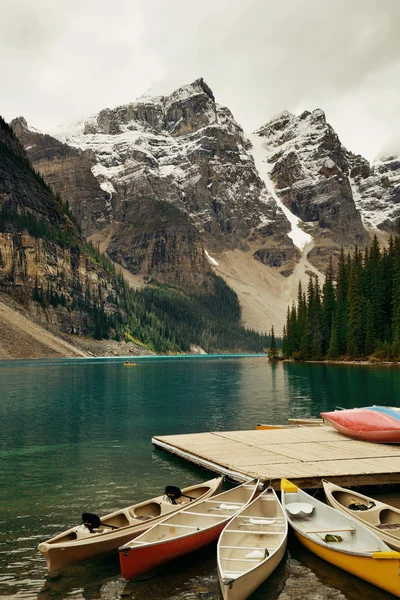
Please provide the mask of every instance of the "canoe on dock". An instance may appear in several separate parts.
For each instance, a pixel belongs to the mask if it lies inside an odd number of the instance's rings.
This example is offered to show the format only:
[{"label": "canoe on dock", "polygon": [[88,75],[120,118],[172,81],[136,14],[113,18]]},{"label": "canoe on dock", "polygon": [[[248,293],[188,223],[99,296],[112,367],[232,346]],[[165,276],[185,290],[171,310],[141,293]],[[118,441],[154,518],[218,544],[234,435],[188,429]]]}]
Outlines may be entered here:
[{"label": "canoe on dock", "polygon": [[288,418],[288,424],[256,424],[256,430],[266,430],[287,429],[291,429],[301,427],[314,427],[324,425],[324,421],[322,418],[318,419],[298,418]]},{"label": "canoe on dock", "polygon": [[223,477],[217,477],[208,481],[187,487],[181,490],[174,486],[167,486],[164,494],[140,503],[126,507],[122,509],[100,517],[91,513],[83,513],[82,517],[83,523],[39,544],[38,549],[45,556],[49,573],[56,572],[67,565],[116,551],[120,545],[125,543],[148,529],[171,513],[177,512],[188,506],[192,506],[218,492],[223,482]]},{"label": "canoe on dock", "polygon": [[324,419],[320,418],[289,418],[288,420],[289,424],[295,425],[312,426],[316,426],[323,425],[324,423]]},{"label": "canoe on dock", "polygon": [[287,543],[288,524],[286,515],[272,487],[268,488],[234,517],[226,526],[219,537],[217,549],[218,574],[223,600],[245,600],[268,578],[283,558]]},{"label": "canoe on dock", "polygon": [[257,424],[256,426],[256,430],[273,430],[286,429],[290,429],[298,427],[298,425],[284,424],[277,425],[275,424]]},{"label": "canoe on dock", "polygon": [[320,413],[324,420],[342,434],[352,438],[371,442],[382,443],[400,443],[400,409],[394,407],[372,406],[362,408],[346,409]]},{"label": "canoe on dock", "polygon": [[334,508],[352,516],[360,521],[377,535],[387,544],[393,549],[400,552],[400,509],[396,508],[357,492],[336,485],[326,480],[322,480],[327,503]]},{"label": "canoe on dock", "polygon": [[373,532],[356,519],[321,502],[303,491],[286,479],[282,479],[281,484],[282,504],[287,514],[289,523],[300,542],[309,550],[328,562],[395,595],[400,598],[400,553],[394,551]]},{"label": "canoe on dock", "polygon": [[258,494],[259,480],[255,479],[229,490],[197,503],[193,506],[188,506],[177,513],[168,517],[144,533],[119,548],[120,563],[122,575],[125,579],[129,580],[156,567],[194,551],[212,542],[216,542],[221,532],[229,520]]}]

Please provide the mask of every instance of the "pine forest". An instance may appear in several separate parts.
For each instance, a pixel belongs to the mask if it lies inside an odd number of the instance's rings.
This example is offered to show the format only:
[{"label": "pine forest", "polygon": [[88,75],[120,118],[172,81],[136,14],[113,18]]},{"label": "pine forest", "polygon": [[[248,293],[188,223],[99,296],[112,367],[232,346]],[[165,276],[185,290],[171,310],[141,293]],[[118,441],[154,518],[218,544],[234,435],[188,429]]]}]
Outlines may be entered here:
[{"label": "pine forest", "polygon": [[387,248],[382,249],[375,235],[370,247],[363,252],[356,248],[351,256],[341,251],[336,270],[331,257],[326,274],[325,281],[321,288],[318,279],[310,277],[306,291],[299,285],[297,303],[288,308],[285,328],[283,334],[283,357],[299,360],[399,360],[400,356],[400,237],[391,238]]}]

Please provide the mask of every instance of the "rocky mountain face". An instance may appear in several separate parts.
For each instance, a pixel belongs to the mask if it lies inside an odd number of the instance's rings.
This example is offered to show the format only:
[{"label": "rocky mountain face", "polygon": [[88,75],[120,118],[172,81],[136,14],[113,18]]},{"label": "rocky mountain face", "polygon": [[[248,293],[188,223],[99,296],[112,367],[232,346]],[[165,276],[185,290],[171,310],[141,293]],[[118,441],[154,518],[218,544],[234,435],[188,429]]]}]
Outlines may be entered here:
[{"label": "rocky mountain face", "polygon": [[201,287],[206,278],[209,267],[203,246],[212,252],[249,244],[256,251],[269,244],[272,263],[282,269],[290,267],[297,251],[287,234],[291,226],[282,211],[268,194],[248,151],[250,143],[228,109],[217,104],[210,88],[200,79],[167,97],[144,97],[131,104],[104,110],[76,128],[59,131],[50,136],[34,131],[21,117],[12,123],[32,162],[45,178],[70,204],[86,236],[101,231],[107,239],[107,253],[135,274],[151,275],[178,285]]},{"label": "rocky mountain face", "polygon": [[371,165],[359,155],[355,156],[348,152],[347,156],[350,169],[350,179],[356,206],[360,212],[365,227],[385,232],[398,234],[400,219],[400,157],[391,155],[380,157]]},{"label": "rocky mountain face", "polygon": [[[230,252],[239,251],[273,269],[284,278],[301,277],[296,268],[303,261],[302,273],[324,273],[329,255],[337,256],[342,245],[346,250],[367,246],[375,230],[384,235],[397,230],[400,213],[400,158],[388,157],[371,166],[366,160],[346,149],[320,109],[295,115],[285,111],[250,135],[246,135],[229,110],[216,102],[212,91],[201,78],[167,96],[143,97],[132,103],[102,111],[77,125],[44,134],[29,126],[22,117],[11,123],[34,166],[51,186],[68,202],[85,235],[101,242],[110,257],[134,274],[140,274],[198,292],[208,290],[210,262],[213,267]],[[284,285],[275,292],[284,312],[292,298]]]},{"label": "rocky mountain face", "polygon": [[265,159],[270,166],[270,177],[274,184],[276,193],[287,208],[303,222],[303,227],[313,238],[314,246],[310,252],[309,259],[314,265],[323,270],[328,254],[337,254],[342,246],[349,248],[359,245],[363,246],[369,242],[369,235],[364,227],[360,212],[355,203],[350,175],[349,154],[330,125],[326,122],[325,115],[322,110],[318,109],[311,112],[305,111],[299,117],[286,111],[276,117],[256,132],[264,141]]},{"label": "rocky mountain face", "polygon": [[[22,302],[39,321],[65,332],[86,333],[94,330],[93,312],[95,306],[100,307],[107,315],[118,311],[118,295],[113,277],[91,258],[85,249],[84,239],[72,215],[60,199],[56,197],[38,174],[34,172],[18,140],[9,126],[0,118],[0,292],[6,293]],[[42,309],[46,300],[46,310]]]}]

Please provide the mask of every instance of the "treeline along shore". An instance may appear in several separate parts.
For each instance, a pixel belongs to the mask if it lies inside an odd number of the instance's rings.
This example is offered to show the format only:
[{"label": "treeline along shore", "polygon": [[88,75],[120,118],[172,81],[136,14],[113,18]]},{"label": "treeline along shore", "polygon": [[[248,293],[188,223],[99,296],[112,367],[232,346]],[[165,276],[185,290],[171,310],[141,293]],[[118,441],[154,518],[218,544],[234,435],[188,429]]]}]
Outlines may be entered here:
[{"label": "treeline along shore", "polygon": [[306,291],[299,285],[297,303],[288,308],[286,322],[283,333],[283,357],[299,360],[357,360],[400,361],[400,237],[391,237],[387,248],[381,248],[376,235],[370,247],[363,252],[356,248],[352,254],[341,251],[336,270],[330,258],[325,281],[321,289],[318,279],[310,277]]}]

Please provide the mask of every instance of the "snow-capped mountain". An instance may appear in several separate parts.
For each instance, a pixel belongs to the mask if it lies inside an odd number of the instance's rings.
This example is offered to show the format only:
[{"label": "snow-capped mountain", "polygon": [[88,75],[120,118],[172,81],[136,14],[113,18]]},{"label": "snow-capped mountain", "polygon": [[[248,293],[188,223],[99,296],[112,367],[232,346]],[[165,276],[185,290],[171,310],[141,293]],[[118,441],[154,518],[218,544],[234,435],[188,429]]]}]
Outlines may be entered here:
[{"label": "snow-capped mountain", "polygon": [[[323,272],[329,255],[337,256],[341,246],[347,249],[368,244],[371,230],[394,231],[400,214],[397,208],[399,199],[400,159],[392,158],[371,166],[362,157],[353,155],[342,144],[320,109],[297,116],[285,111],[250,135],[246,135],[229,110],[216,102],[212,91],[201,78],[168,96],[142,97],[132,103],[112,109],[107,108],[78,125],[44,134],[29,126],[22,117],[11,123],[35,167],[55,190],[68,200],[85,234],[100,243],[110,256],[134,274],[151,275],[168,282],[201,290],[209,268],[223,267],[225,257],[236,250],[276,271],[282,281],[293,274],[299,261],[303,261],[303,272]],[[273,285],[284,312],[292,291],[283,298],[281,290],[294,290],[297,286],[283,286],[278,282]],[[235,274],[229,282],[235,286]]]},{"label": "snow-capped mountain", "polygon": [[[132,104],[104,110],[77,127],[53,132],[51,136],[38,133],[19,118],[12,125],[24,145],[34,165],[60,194],[69,201],[87,237],[101,230],[108,237],[107,252],[134,273],[165,275],[165,279],[181,283],[184,277],[177,273],[178,264],[172,263],[167,267],[161,241],[167,230],[169,238],[178,225],[182,233],[172,241],[184,257],[191,253],[188,244],[195,247],[199,240],[213,251],[237,245],[250,239],[268,239],[286,251],[278,261],[284,269],[297,253],[292,241],[285,234],[290,231],[290,225],[282,211],[266,190],[248,151],[250,143],[228,109],[217,104],[209,87],[200,79],[167,97],[143,98]],[[197,271],[201,262],[198,255],[197,265],[187,264],[191,273]],[[168,256],[172,261],[172,249]]]}]

